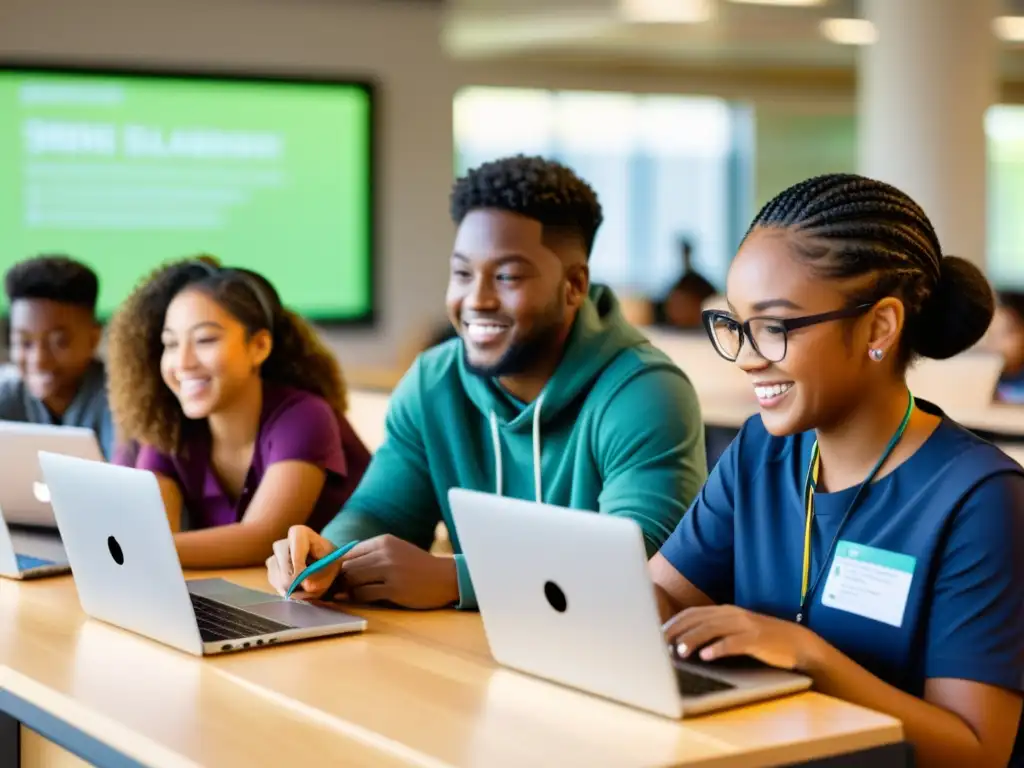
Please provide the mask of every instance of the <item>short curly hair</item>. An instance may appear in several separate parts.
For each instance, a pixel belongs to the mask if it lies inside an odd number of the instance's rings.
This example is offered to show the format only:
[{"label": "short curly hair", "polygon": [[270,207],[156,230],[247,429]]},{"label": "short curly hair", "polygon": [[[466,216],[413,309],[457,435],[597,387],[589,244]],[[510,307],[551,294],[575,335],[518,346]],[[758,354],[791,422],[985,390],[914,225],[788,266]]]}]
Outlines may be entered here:
[{"label": "short curly hair", "polygon": [[45,299],[81,307],[95,313],[99,290],[99,281],[95,272],[84,264],[65,255],[41,255],[17,263],[7,271],[4,280],[5,292],[9,303],[22,299]]},{"label": "short curly hair", "polygon": [[458,225],[470,211],[486,208],[498,209],[520,214],[540,222],[545,229],[561,230],[579,237],[589,258],[599,228],[603,220],[603,212],[595,191],[569,168],[557,162],[536,156],[517,155],[481,164],[457,180],[451,192],[450,209],[452,220]]},{"label": "short curly hair", "polygon": [[307,322],[283,306],[273,285],[255,271],[222,268],[215,257],[204,256],[163,265],[139,284],[110,321],[108,355],[109,399],[120,442],[148,444],[167,454],[178,454],[183,442],[182,435],[195,424],[186,419],[177,400],[159,374],[162,351],[161,335],[167,309],[174,297],[186,288],[204,291],[243,324],[250,335],[265,329],[272,333],[272,351],[259,372],[265,380],[311,392],[327,401],[340,421],[347,410],[347,390],[338,363]]}]

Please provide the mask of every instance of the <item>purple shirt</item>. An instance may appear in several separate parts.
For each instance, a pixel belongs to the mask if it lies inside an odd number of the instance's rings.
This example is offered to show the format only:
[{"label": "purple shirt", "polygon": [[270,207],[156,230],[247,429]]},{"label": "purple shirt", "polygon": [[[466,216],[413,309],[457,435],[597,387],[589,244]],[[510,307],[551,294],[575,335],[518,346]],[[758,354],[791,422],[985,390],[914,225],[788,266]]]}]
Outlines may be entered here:
[{"label": "purple shirt", "polygon": [[306,524],[319,531],[338,513],[356,487],[369,463],[370,455],[347,421],[336,416],[327,402],[318,396],[298,389],[264,383],[263,400],[257,443],[240,497],[233,502],[215,474],[210,462],[211,442],[204,422],[194,424],[177,455],[169,456],[148,445],[142,446],[134,463],[136,467],[164,475],[176,481],[182,493],[190,530],[224,525],[240,521],[268,468],[274,463],[291,460],[310,463],[327,471],[325,485]]}]

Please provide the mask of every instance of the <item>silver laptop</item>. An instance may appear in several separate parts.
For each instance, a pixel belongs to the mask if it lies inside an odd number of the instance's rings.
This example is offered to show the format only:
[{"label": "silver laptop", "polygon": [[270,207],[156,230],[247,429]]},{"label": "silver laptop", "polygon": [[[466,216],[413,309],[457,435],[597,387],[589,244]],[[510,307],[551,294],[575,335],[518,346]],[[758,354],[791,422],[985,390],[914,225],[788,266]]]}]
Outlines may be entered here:
[{"label": "silver laptop", "polygon": [[70,570],[63,545],[57,531],[53,529],[29,528],[7,525],[0,510],[0,576],[20,580],[63,574]]},{"label": "silver laptop", "polygon": [[156,477],[147,471],[40,451],[38,459],[51,494],[54,513],[66,550],[82,607],[87,615],[196,655],[210,655],[323,636],[365,631],[366,620],[327,608],[242,587],[218,578],[185,581]]},{"label": "silver laptop", "polygon": [[907,372],[908,385],[915,396],[927,400],[952,413],[968,410],[983,410],[991,407],[998,383],[1002,374],[1004,362],[1001,355],[976,348],[944,360],[935,360],[924,358],[914,363]]},{"label": "silver laptop", "polygon": [[707,663],[679,660],[664,640],[641,531],[635,521],[591,512],[583,512],[453,488],[448,494],[457,537],[470,571],[491,652],[499,664],[667,717],[681,718],[805,690],[812,684],[807,676],[762,665],[747,658]]},{"label": "silver laptop", "polygon": [[17,579],[27,579],[67,573],[69,568],[53,515],[49,491],[42,477],[38,461],[38,450],[44,450],[102,461],[103,456],[94,432],[87,428],[0,421],[0,576]]},{"label": "silver laptop", "polygon": [[45,451],[99,461],[104,459],[94,431],[89,428],[0,421],[0,509],[7,524],[56,529],[56,524],[51,507],[49,490],[43,478],[38,461],[38,451]]}]

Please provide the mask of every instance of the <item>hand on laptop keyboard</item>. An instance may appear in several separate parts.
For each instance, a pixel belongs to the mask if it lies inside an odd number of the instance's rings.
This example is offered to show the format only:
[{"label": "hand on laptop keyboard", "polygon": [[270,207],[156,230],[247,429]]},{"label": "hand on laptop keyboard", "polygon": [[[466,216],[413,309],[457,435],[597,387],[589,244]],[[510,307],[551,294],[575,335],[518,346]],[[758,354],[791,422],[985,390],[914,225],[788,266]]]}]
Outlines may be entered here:
[{"label": "hand on laptop keyboard", "polygon": [[772,667],[791,670],[803,668],[815,652],[819,637],[805,627],[794,622],[760,614],[735,606],[718,605],[686,609],[669,620],[664,626],[665,640],[677,647],[680,657],[688,661],[711,661],[746,656]]}]

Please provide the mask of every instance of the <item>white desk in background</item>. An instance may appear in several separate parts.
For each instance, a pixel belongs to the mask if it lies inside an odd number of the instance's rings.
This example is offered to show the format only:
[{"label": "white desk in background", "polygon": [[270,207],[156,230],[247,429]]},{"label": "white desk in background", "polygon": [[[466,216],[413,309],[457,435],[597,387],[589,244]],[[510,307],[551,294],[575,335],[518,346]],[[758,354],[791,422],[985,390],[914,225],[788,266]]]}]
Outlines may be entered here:
[{"label": "white desk in background", "polygon": [[[919,360],[908,371],[908,383],[915,396],[934,402],[952,418],[970,429],[1004,436],[1011,440],[1024,438],[1024,407],[994,403],[992,399],[1002,364],[996,355],[972,350],[945,361]],[[758,410],[749,376],[736,365],[725,360],[718,355],[703,332],[669,333],[655,329],[642,329],[654,345],[661,349],[687,374],[697,391],[705,425],[736,430]]]},{"label": "white desk in background", "polygon": [[349,393],[349,407],[346,416],[353,429],[371,453],[375,452],[380,446],[384,438],[384,424],[391,392],[383,391],[351,389]]},{"label": "white desk in background", "polygon": [[[949,416],[970,429],[1004,438],[1008,442],[1024,441],[1024,407],[990,402],[1001,367],[997,358],[978,352],[969,352],[946,361],[921,360],[914,365],[907,376],[914,395],[935,403],[944,409]],[[696,389],[707,427],[736,431],[758,410],[749,376],[737,366],[720,358],[704,334],[667,334],[661,331],[644,329],[653,342],[684,370]],[[384,437],[384,424],[390,393],[378,390],[352,389],[349,393],[348,419],[369,450],[376,451]]]}]

